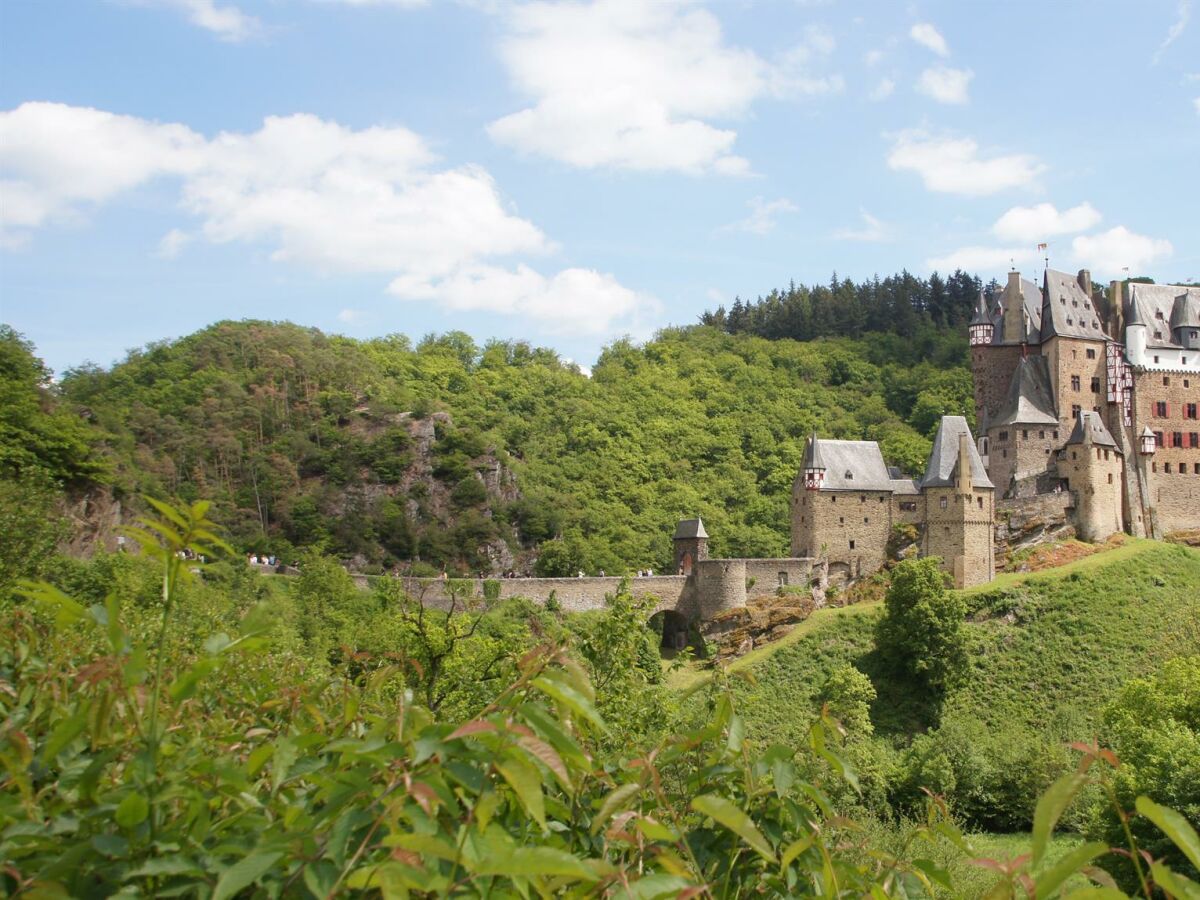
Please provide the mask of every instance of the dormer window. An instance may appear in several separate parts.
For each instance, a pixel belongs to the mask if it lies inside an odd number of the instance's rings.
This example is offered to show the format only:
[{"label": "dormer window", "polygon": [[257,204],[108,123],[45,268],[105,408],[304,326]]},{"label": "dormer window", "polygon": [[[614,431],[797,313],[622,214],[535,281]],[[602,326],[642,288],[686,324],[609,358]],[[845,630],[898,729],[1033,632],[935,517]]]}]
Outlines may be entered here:
[{"label": "dormer window", "polygon": [[1155,318],[1159,320],[1164,320],[1164,316],[1162,310],[1155,310]]},{"label": "dormer window", "polygon": [[[1161,340],[1163,336],[1161,330],[1155,330],[1154,334],[1155,340]],[[1156,360],[1157,362],[1157,357]]]},{"label": "dormer window", "polygon": [[844,476],[846,480],[853,480],[853,472],[848,470],[847,469]]}]

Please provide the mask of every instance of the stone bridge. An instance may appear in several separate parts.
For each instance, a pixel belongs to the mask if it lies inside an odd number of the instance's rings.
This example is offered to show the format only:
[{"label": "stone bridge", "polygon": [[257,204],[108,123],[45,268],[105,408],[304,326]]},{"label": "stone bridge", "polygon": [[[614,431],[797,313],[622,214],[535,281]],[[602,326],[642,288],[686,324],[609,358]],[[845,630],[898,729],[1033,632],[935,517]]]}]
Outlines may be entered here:
[{"label": "stone bridge", "polygon": [[[473,600],[484,600],[485,584],[496,593],[494,600],[521,597],[543,606],[553,598],[564,611],[579,612],[604,608],[607,597],[615,594],[624,579],[633,597],[652,597],[655,601],[653,612],[674,612],[688,622],[705,621],[724,611],[745,606],[749,600],[774,594],[782,586],[808,586],[815,560],[808,558],[782,558],[778,559],[705,559],[694,562],[691,575],[678,575],[622,578],[618,577],[474,579],[405,578],[406,588],[411,595],[430,607],[446,609],[451,602],[451,590]],[[366,585],[365,577],[357,576],[358,583]]]}]

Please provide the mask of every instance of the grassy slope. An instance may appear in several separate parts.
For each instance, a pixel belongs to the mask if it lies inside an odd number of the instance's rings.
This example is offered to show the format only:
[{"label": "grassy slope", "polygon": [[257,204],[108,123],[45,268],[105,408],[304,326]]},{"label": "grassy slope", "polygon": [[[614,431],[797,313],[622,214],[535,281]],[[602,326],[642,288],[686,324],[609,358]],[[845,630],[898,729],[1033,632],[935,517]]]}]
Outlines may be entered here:
[{"label": "grassy slope", "polygon": [[[973,667],[965,685],[948,700],[947,711],[957,710],[975,717],[991,728],[1018,723],[1039,731],[1051,729],[1065,737],[1090,738],[1097,712],[1125,680],[1154,671],[1166,658],[1200,649],[1200,551],[1148,541],[1130,541],[1122,546],[1043,573],[1002,575],[995,583],[965,592],[974,611],[969,624]],[[891,683],[871,648],[879,604],[824,612],[784,639],[746,657],[732,668],[747,678],[734,679],[740,708],[756,741],[799,743],[811,718],[815,693],[833,667],[849,661],[871,676],[880,695],[872,711],[878,734],[902,736],[922,730],[929,715],[901,684]]]}]

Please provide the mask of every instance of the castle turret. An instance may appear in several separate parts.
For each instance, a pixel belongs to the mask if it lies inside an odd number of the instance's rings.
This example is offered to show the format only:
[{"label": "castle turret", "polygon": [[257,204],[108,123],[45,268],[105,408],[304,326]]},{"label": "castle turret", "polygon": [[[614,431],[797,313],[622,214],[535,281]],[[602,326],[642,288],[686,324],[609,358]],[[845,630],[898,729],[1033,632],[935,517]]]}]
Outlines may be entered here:
[{"label": "castle turret", "polygon": [[806,490],[814,491],[819,489],[823,486],[826,469],[822,457],[815,429],[806,447],[804,462],[804,485]]},{"label": "castle turret", "polygon": [[1077,418],[1074,428],[1060,455],[1059,470],[1067,479],[1074,501],[1074,518],[1077,535],[1084,541],[1100,541],[1123,530],[1122,491],[1124,472],[1123,455],[1097,412],[1082,411]]},{"label": "castle turret", "polygon": [[701,518],[680,520],[673,538],[675,570],[678,574],[691,575],[696,563],[708,559],[708,536]]},{"label": "castle turret", "polygon": [[984,296],[982,291],[980,291],[975,313],[969,325],[969,341],[971,347],[991,345],[994,334],[994,325],[987,310]]},{"label": "castle turret", "polygon": [[1169,323],[1175,342],[1189,350],[1200,349],[1200,297],[1191,291],[1187,291],[1176,298],[1173,305]]},{"label": "castle turret", "polygon": [[952,574],[956,588],[989,582],[994,578],[994,489],[975,446],[968,424],[962,416],[944,416],[939,426],[921,488],[925,498],[926,520],[922,544],[922,555],[941,557],[944,568]]},{"label": "castle turret", "polygon": [[1131,291],[1128,308],[1125,318],[1125,335],[1126,357],[1131,365],[1143,365],[1145,360],[1148,340],[1147,331],[1147,324],[1136,295],[1136,291]]}]

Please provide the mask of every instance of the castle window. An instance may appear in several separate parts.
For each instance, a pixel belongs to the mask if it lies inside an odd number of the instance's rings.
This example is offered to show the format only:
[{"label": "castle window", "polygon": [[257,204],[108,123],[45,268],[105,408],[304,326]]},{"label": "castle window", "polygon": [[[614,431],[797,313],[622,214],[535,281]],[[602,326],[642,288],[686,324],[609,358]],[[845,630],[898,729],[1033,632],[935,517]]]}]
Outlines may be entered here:
[{"label": "castle window", "polygon": [[1072,419],[1077,420],[1081,412],[1081,405],[1072,405]]},{"label": "castle window", "polygon": [[1001,431],[998,435],[998,440],[1005,443],[1008,439],[1008,431]]},{"label": "castle window", "polygon": [[1166,401],[1155,401],[1154,406],[1154,415],[1157,417],[1168,417],[1168,405]]},{"label": "castle window", "polygon": [[1052,435],[1053,439],[1057,440],[1059,435],[1058,430],[1053,430]]},{"label": "castle window", "polygon": [[1112,484],[1113,482],[1113,475],[1112,473],[1108,473],[1107,478],[1107,483]]},{"label": "castle window", "polygon": [[1156,446],[1161,448],[1166,446],[1164,439],[1164,433],[1161,431],[1154,432],[1156,442]]},{"label": "castle window", "polygon": [[1187,403],[1185,406],[1185,412],[1184,417],[1190,419],[1197,419],[1197,403]]},{"label": "castle window", "polygon": [[1170,377],[1165,375],[1164,374],[1162,381],[1163,385],[1165,386],[1169,386],[1170,384]]},{"label": "castle window", "polygon": [[1006,459],[1007,457],[1007,450],[1003,448],[1002,453],[1002,458]]},{"label": "castle window", "polygon": [[1200,447],[1200,433],[1196,432],[1189,432],[1189,446],[1192,448],[1196,448]]},{"label": "castle window", "polygon": [[1108,449],[1104,449],[1103,453],[1103,457],[1105,461],[1109,461],[1110,455],[1109,457],[1110,452]]},{"label": "castle window", "polygon": [[779,572],[777,578],[779,588],[780,587],[786,587],[788,584],[788,572]]},{"label": "castle window", "polygon": [[1091,380],[1091,391],[1094,393],[1099,393],[1101,388],[1100,383],[1099,377],[1092,377]]},{"label": "castle window", "polygon": [[1171,463],[1167,462],[1164,465],[1164,474],[1171,474]]},{"label": "castle window", "polygon": [[914,502],[901,502],[899,505],[901,511],[905,511],[912,512],[916,511],[918,505]]},{"label": "castle window", "polygon": [[860,503],[865,503],[867,499],[866,495],[865,494],[860,496]]},{"label": "castle window", "polygon": [[864,524],[869,524],[869,517],[864,517],[863,522],[864,520]]},{"label": "castle window", "polygon": [[1102,458],[1102,451],[1100,447],[1096,448],[1097,460],[1101,460]]},{"label": "castle window", "polygon": [[849,549],[854,551],[856,544],[855,540],[850,540],[849,543]]},{"label": "castle window", "polygon": [[940,509],[946,509],[948,505],[948,500],[945,496],[940,499]]},{"label": "castle window", "polygon": [[1153,358],[1153,363],[1158,364],[1160,360],[1158,355],[1154,355]]},{"label": "castle window", "polygon": [[831,495],[831,503],[836,503],[836,495]]},{"label": "castle window", "polygon": [[1079,375],[1075,375],[1071,377],[1071,384],[1072,390],[1077,391],[1081,390],[1081,379]]},{"label": "castle window", "polygon": [[1164,320],[1164,316],[1162,310],[1155,310],[1155,318],[1159,320]]},{"label": "castle window", "polygon": [[1044,430],[1039,430],[1039,439],[1045,439],[1046,434]]},{"label": "castle window", "polygon": [[1096,359],[1096,350],[1093,348],[1088,348],[1086,351],[1086,355],[1088,359]]},{"label": "castle window", "polygon": [[853,480],[853,471],[847,470],[844,476],[846,480]]},{"label": "castle window", "polygon": [[839,524],[844,524],[845,520],[844,517],[839,517]]},{"label": "castle window", "polygon": [[1195,463],[1193,466],[1193,474],[1200,475],[1200,463]]},{"label": "castle window", "polygon": [[981,510],[983,507],[983,498],[984,497],[981,496],[977,497],[977,499],[978,506]]},{"label": "castle window", "polygon": [[1072,300],[1072,305],[1074,308],[1078,308],[1078,304],[1079,305],[1077,300]]},{"label": "castle window", "polygon": [[1071,456],[1072,460],[1076,460],[1077,458],[1077,452],[1073,450],[1072,452],[1071,450]]},{"label": "castle window", "polygon": [[881,503],[885,502],[885,497],[881,495],[878,499],[878,502]]},{"label": "castle window", "polygon": [[1172,436],[1172,447],[1182,448],[1184,446],[1183,433],[1181,432],[1174,432]]},{"label": "castle window", "polygon": [[1158,467],[1157,462],[1152,462],[1152,472],[1157,473],[1158,469]]},{"label": "castle window", "polygon": [[1027,429],[1023,429],[1022,432],[1022,439],[1024,440],[1028,440],[1029,436],[1029,432]]},{"label": "castle window", "polygon": [[[1069,315],[1066,319],[1066,324],[1069,326],[1073,325],[1073,321],[1071,317]],[[1073,356],[1077,354],[1075,350],[1072,350]]]}]

